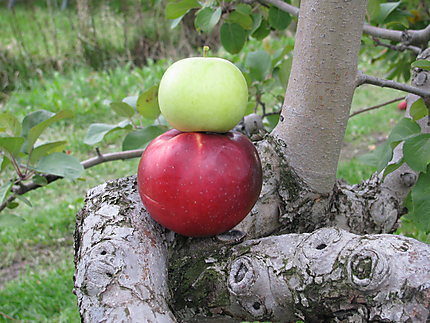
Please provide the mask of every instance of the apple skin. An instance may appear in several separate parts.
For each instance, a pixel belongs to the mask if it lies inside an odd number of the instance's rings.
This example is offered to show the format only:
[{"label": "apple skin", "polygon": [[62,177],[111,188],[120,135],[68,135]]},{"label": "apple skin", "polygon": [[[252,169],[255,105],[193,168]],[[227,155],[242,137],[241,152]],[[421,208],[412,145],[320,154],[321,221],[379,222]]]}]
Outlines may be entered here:
[{"label": "apple skin", "polygon": [[399,104],[398,102],[397,108],[400,110],[406,110],[407,108],[407,102],[405,100],[401,101]]},{"label": "apple skin", "polygon": [[232,129],[241,119],[244,115],[248,100],[248,90],[246,81],[240,70],[233,64],[225,59],[209,57],[194,57],[177,61],[168,68],[161,79],[159,87],[158,98],[161,112],[169,123],[178,130],[187,132],[202,131],[223,133]]},{"label": "apple skin", "polygon": [[213,236],[229,230],[239,223],[250,211],[259,197],[262,184],[262,168],[256,149],[246,136],[236,132],[229,132],[224,134],[185,132],[172,129],[154,139],[146,149],[139,163],[137,180],[139,193],[143,203],[152,218],[165,227],[182,235],[196,237]]}]

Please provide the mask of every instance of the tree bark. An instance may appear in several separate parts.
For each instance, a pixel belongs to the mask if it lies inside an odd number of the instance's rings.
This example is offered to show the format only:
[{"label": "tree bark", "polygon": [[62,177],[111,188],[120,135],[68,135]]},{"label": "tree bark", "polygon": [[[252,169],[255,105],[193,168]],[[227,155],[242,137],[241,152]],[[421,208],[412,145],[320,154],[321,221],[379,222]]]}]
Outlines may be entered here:
[{"label": "tree bark", "polygon": [[335,182],[337,165],[348,118],[353,95],[355,88],[355,79],[357,71],[357,62],[367,1],[302,1],[297,29],[293,63],[280,121],[273,131],[274,136],[285,142],[285,149],[289,164],[293,167],[296,172],[314,191],[324,194],[330,193]]},{"label": "tree bark", "polygon": [[88,192],[84,209],[79,213],[75,238],[75,292],[78,298],[82,321],[87,322],[234,322],[240,320],[266,320],[288,322],[300,319],[310,322],[365,322],[374,321],[407,322],[425,322],[430,316],[430,246],[405,237],[390,235],[356,235],[337,228],[324,228],[311,233],[281,235],[243,241],[243,235],[233,232],[210,238],[185,238],[163,229],[151,219],[143,207],[136,189],[136,177],[130,177],[103,184]]}]

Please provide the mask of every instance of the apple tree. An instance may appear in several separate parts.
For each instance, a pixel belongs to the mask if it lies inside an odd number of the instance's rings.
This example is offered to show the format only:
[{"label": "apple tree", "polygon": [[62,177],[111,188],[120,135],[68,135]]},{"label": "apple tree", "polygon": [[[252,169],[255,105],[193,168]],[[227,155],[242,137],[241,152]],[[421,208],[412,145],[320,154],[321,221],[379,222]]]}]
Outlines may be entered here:
[{"label": "apple tree", "polygon": [[[179,0],[166,3],[166,16],[175,27],[188,15],[193,16],[195,27],[202,32],[219,31],[222,45],[231,54],[239,54],[248,39],[263,39],[272,31],[280,33],[297,22],[294,49],[289,41],[272,57],[260,50],[248,54],[240,65],[251,86],[250,95],[253,108],[243,122],[244,131],[252,136],[263,166],[263,186],[259,199],[250,213],[234,230],[210,238],[189,238],[178,235],[155,223],[144,208],[137,192],[135,175],[105,183],[87,192],[86,205],[77,216],[75,236],[75,290],[83,322],[234,322],[246,320],[326,322],[425,322],[430,316],[430,246],[413,239],[393,234],[405,213],[429,232],[430,221],[429,130],[430,84],[428,43],[430,36],[428,5],[424,1],[396,2],[335,0],[331,1],[301,0],[300,8],[279,0],[241,1],[213,1]],[[336,179],[336,168],[355,89],[363,84],[396,88],[408,93],[406,116],[395,126],[386,143],[379,148],[373,158],[377,162],[378,172],[358,185],[348,185]],[[136,148],[136,143],[164,130],[164,124],[148,124],[144,129],[134,129],[131,121],[115,125],[92,125],[86,139],[86,143],[96,143],[112,130],[125,129],[129,131],[123,144],[130,149]],[[387,49],[377,59],[390,61],[388,79],[383,79],[358,71],[357,63],[361,48],[369,48],[370,43]],[[112,108],[130,119],[137,112],[159,114],[154,103],[156,90],[150,89],[139,97],[111,103]],[[14,140],[22,145],[38,133],[34,131],[24,139],[1,139],[0,144],[11,156],[18,153],[10,141]],[[274,88],[278,100],[282,99],[281,110],[266,105],[264,94]],[[87,167],[110,158],[100,155],[87,163]],[[67,174],[41,176],[49,181]],[[269,132],[262,128],[263,121],[272,126]],[[398,82],[412,77],[412,85]],[[18,187],[12,199],[21,195]],[[23,193],[31,187],[22,186]]]}]

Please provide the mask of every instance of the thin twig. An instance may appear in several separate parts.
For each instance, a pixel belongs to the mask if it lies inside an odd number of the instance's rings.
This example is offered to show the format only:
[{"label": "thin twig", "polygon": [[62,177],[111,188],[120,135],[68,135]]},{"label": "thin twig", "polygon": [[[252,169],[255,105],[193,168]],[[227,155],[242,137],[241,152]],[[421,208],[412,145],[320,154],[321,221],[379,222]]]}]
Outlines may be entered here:
[{"label": "thin twig", "polygon": [[[430,25],[423,29],[419,30],[407,30],[401,31],[397,30],[393,30],[372,26],[365,23],[363,26],[363,32],[367,34],[375,37],[404,43],[410,45],[425,45],[430,39]],[[291,5],[281,0],[254,0],[264,4],[269,4],[274,6],[283,11],[289,13],[294,16],[299,16],[299,8]]]},{"label": "thin twig", "polygon": [[378,86],[391,88],[403,91],[409,93],[415,94],[422,97],[424,99],[430,98],[430,91],[410,85],[380,78],[364,74],[363,72],[359,71],[357,75],[356,84],[357,87],[363,84],[369,84]]},{"label": "thin twig", "polygon": [[397,51],[402,52],[406,50],[409,50],[413,52],[417,55],[421,53],[422,52],[421,48],[414,46],[401,43],[397,45],[394,45],[382,42],[382,41],[375,37],[373,37],[373,40],[377,46],[381,46],[384,47]]},{"label": "thin twig", "polygon": [[383,103],[373,106],[363,109],[357,111],[351,114],[349,117],[350,118],[356,115],[372,110],[377,109],[379,108],[395,102],[400,101],[405,99],[405,96],[401,97],[399,97]]},{"label": "thin twig", "polygon": [[[98,155],[94,157],[81,162],[84,169],[92,167],[105,162],[130,159],[140,157],[145,149],[138,149],[136,150],[130,150],[126,151],[103,154]],[[15,200],[18,195],[22,195],[30,191],[43,187],[35,182],[32,182],[21,186],[15,189],[11,195],[0,206],[0,213],[11,202]],[[50,174],[41,175],[47,180],[47,184],[44,186],[64,177]]]}]

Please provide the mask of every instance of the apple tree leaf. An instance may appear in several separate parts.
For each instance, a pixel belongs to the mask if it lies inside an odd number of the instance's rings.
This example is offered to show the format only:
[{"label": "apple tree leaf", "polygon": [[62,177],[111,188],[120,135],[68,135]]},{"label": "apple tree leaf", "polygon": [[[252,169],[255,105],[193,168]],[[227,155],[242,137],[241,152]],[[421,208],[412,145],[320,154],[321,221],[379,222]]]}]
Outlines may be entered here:
[{"label": "apple tree leaf", "polygon": [[0,128],[4,131],[8,133],[13,136],[19,136],[21,133],[21,124],[15,116],[11,113],[7,111],[5,112],[0,113]]},{"label": "apple tree leaf", "polygon": [[238,53],[243,47],[245,43],[247,36],[245,31],[239,24],[226,22],[221,26],[220,33],[221,42],[223,46],[229,53],[234,54]]},{"label": "apple tree leaf", "polygon": [[23,144],[24,144],[24,138],[22,137],[0,137],[0,151],[8,152],[11,156],[17,157]]},{"label": "apple tree leaf", "polygon": [[407,139],[404,144],[403,149],[404,158],[407,164],[414,170],[420,172],[425,172],[430,161],[430,134],[420,134],[420,135]]},{"label": "apple tree leaf", "polygon": [[40,145],[34,148],[30,156],[30,163],[32,164],[36,163],[39,159],[51,153],[56,152],[61,152],[65,147],[67,143],[67,141],[57,141],[55,142],[51,142]]},{"label": "apple tree leaf", "polygon": [[380,14],[380,8],[381,0],[370,0],[368,1],[367,12],[371,21],[374,22],[377,20]]},{"label": "apple tree leaf", "polygon": [[145,148],[154,138],[164,133],[167,129],[161,126],[150,126],[128,133],[124,140],[122,144],[122,151],[131,150]]},{"label": "apple tree leaf", "polygon": [[45,110],[40,110],[32,112],[25,116],[22,122],[22,136],[27,137],[30,130],[30,129],[44,121],[54,116],[56,114],[55,113]]},{"label": "apple tree leaf", "polygon": [[199,8],[200,6],[199,2],[196,0],[181,0],[179,1],[169,1],[166,6],[165,11],[165,15],[167,19],[175,19],[180,17],[184,15],[190,10],[194,8]]},{"label": "apple tree leaf", "polygon": [[419,68],[427,70],[430,70],[430,61],[424,60],[417,60],[411,64],[412,67]]},{"label": "apple tree leaf", "polygon": [[422,228],[423,231],[428,232],[430,231],[430,171],[430,166],[428,166],[426,173],[421,173],[418,178],[417,182],[414,186],[411,191],[411,198],[412,210],[409,210],[408,218],[410,218],[416,225],[418,227]]},{"label": "apple tree leaf", "polygon": [[133,108],[134,109],[136,109],[136,105],[138,97],[139,96],[130,96],[126,97],[121,101],[127,104]]},{"label": "apple tree leaf", "polygon": [[10,191],[13,185],[13,182],[10,181],[0,187],[0,203],[3,203]]},{"label": "apple tree leaf", "polygon": [[384,178],[389,174],[393,172],[399,168],[399,167],[405,163],[404,159],[402,158],[396,163],[389,164],[385,167],[383,175],[383,179]]},{"label": "apple tree leaf", "polygon": [[120,116],[128,118],[130,118],[134,115],[135,111],[134,111],[133,107],[128,104],[124,102],[112,102],[111,101],[110,106],[114,112]]},{"label": "apple tree leaf", "polygon": [[214,27],[219,21],[222,13],[222,9],[219,7],[215,9],[209,8],[210,7],[206,7],[202,9],[197,13],[194,23],[196,28],[197,29],[207,33],[211,32]]},{"label": "apple tree leaf", "polygon": [[421,132],[421,128],[416,122],[409,118],[402,118],[393,129],[388,138],[389,143],[394,143],[402,141],[419,134]]},{"label": "apple tree leaf", "polygon": [[275,76],[279,79],[279,81],[285,90],[286,89],[288,84],[289,78],[291,72],[292,64],[292,56],[289,56],[289,57],[281,62],[277,67],[274,72]]},{"label": "apple tree leaf", "polygon": [[418,120],[428,115],[428,113],[429,113],[426,105],[423,99],[421,98],[420,98],[412,104],[410,108],[410,114],[414,121]]},{"label": "apple tree leaf", "polygon": [[248,68],[250,72],[252,78],[258,81],[263,81],[266,77],[271,67],[271,59],[268,53],[263,50],[258,50],[253,52],[248,53],[247,58],[246,56],[245,64]]},{"label": "apple tree leaf", "polygon": [[397,2],[390,2],[382,3],[380,4],[380,8],[378,20],[380,24],[384,23],[384,22],[388,17],[401,3],[401,1]]},{"label": "apple tree leaf", "polygon": [[292,19],[290,15],[286,12],[281,10],[276,7],[272,6],[273,7],[270,7],[268,16],[269,18],[269,22],[272,27],[278,30],[283,30],[287,28],[291,22]]},{"label": "apple tree leaf", "polygon": [[33,149],[33,146],[36,141],[45,129],[55,122],[65,118],[69,118],[73,117],[73,113],[71,111],[63,110],[54,115],[47,119],[30,128],[28,132],[28,135],[26,139],[25,148],[28,153]]},{"label": "apple tree leaf", "polygon": [[376,167],[378,173],[382,171],[386,166],[392,158],[393,150],[391,146],[389,140],[378,146],[373,152],[365,154],[357,158],[359,161],[364,164]]},{"label": "apple tree leaf", "polygon": [[91,124],[84,139],[84,143],[88,145],[92,145],[97,143],[103,140],[104,137],[108,134],[118,130],[124,130],[122,129],[130,130],[132,127],[129,121],[125,120],[116,125],[99,123]]},{"label": "apple tree leaf", "polygon": [[253,21],[252,17],[248,14],[243,13],[239,11],[235,10],[230,13],[226,19],[227,22],[234,23],[240,25],[242,28],[247,30],[251,30],[253,26]]},{"label": "apple tree leaf", "polygon": [[41,173],[51,174],[63,177],[69,179],[77,179],[83,173],[84,169],[80,162],[74,157],[64,153],[56,152],[41,158],[35,168],[35,170]]},{"label": "apple tree leaf", "polygon": [[158,85],[154,85],[139,96],[136,104],[136,108],[139,114],[145,118],[153,120],[157,118],[160,114],[160,111],[158,99]]},{"label": "apple tree leaf", "polygon": [[263,19],[262,19],[259,25],[254,32],[252,32],[251,36],[258,40],[261,40],[268,36],[270,32],[270,26],[267,20]]}]

